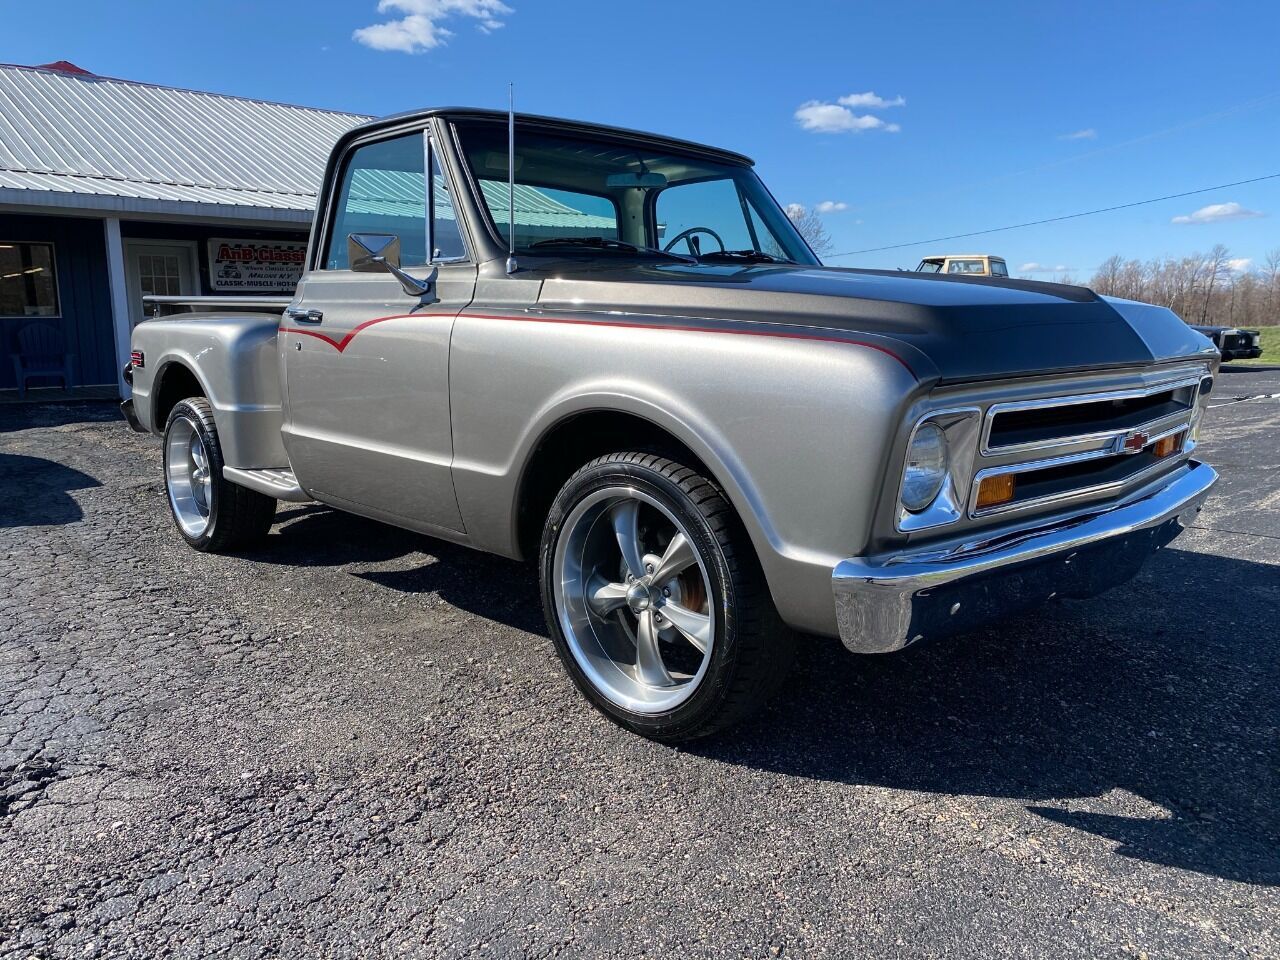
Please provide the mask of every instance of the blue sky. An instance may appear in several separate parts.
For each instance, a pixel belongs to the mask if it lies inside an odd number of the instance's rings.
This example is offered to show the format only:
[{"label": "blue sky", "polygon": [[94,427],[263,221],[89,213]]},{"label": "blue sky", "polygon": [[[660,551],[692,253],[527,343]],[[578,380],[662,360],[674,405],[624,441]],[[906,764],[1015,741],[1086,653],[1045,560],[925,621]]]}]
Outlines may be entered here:
[{"label": "blue sky", "polygon": [[[309,2],[61,2],[53,6],[3,0],[0,61],[30,64],[65,58],[99,74],[372,114],[443,104],[505,106],[506,81],[515,79],[519,109],[655,130],[735,148],[755,157],[761,174],[782,203],[836,205],[823,217],[840,253],[1052,217],[1280,172],[1280,4],[1170,2],[967,4],[684,2],[607,3],[576,0],[392,0],[313,0]],[[1110,253],[1147,258],[1206,249],[1219,242],[1255,265],[1280,244],[1280,178],[1068,222],[828,260],[840,265],[909,266],[929,252],[993,252],[1043,278],[1062,266],[1083,279]]]}]

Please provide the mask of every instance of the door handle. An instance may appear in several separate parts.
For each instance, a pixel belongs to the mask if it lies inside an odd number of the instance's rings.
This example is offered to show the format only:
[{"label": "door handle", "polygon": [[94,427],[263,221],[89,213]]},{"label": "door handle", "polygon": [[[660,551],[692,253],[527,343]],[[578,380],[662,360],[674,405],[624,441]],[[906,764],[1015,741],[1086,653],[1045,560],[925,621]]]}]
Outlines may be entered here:
[{"label": "door handle", "polygon": [[291,307],[286,310],[286,315],[292,320],[304,323],[320,323],[323,319],[323,312],[315,309],[306,309]]}]

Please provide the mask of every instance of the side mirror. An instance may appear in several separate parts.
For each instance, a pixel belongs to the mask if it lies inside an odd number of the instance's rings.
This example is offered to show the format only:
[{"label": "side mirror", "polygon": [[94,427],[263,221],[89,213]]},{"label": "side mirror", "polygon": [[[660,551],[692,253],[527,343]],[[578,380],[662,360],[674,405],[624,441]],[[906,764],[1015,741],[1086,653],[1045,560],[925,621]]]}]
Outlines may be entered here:
[{"label": "side mirror", "polygon": [[388,268],[392,266],[400,268],[400,238],[396,235],[372,234],[350,234],[347,239],[348,259],[351,269],[356,272],[388,272]]},{"label": "side mirror", "polygon": [[403,271],[400,266],[400,238],[396,235],[372,234],[349,234],[347,240],[349,266],[353,272],[387,272],[396,277],[405,293],[411,296],[422,297],[430,293],[432,284],[430,279],[420,280]]}]

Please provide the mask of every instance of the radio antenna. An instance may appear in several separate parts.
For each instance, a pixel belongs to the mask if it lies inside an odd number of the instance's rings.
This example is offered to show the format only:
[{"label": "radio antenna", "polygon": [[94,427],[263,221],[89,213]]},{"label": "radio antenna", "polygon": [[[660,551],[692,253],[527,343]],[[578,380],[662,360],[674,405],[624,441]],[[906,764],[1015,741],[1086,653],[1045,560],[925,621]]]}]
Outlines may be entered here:
[{"label": "radio antenna", "polygon": [[514,84],[509,82],[508,150],[508,167],[509,241],[509,251],[506,263],[506,274],[514,274],[518,268],[515,252],[515,213],[514,196],[515,174],[515,125],[514,102]]}]

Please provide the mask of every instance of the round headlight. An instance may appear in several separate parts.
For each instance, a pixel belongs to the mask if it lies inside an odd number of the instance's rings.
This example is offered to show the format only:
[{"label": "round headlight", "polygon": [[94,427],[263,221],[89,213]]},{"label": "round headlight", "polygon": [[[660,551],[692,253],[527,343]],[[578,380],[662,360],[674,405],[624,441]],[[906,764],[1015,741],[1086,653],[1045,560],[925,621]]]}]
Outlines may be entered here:
[{"label": "round headlight", "polygon": [[929,506],[941,490],[946,480],[948,455],[946,435],[940,427],[932,423],[926,423],[918,428],[908,449],[901,496],[902,505],[909,511],[918,512]]}]

